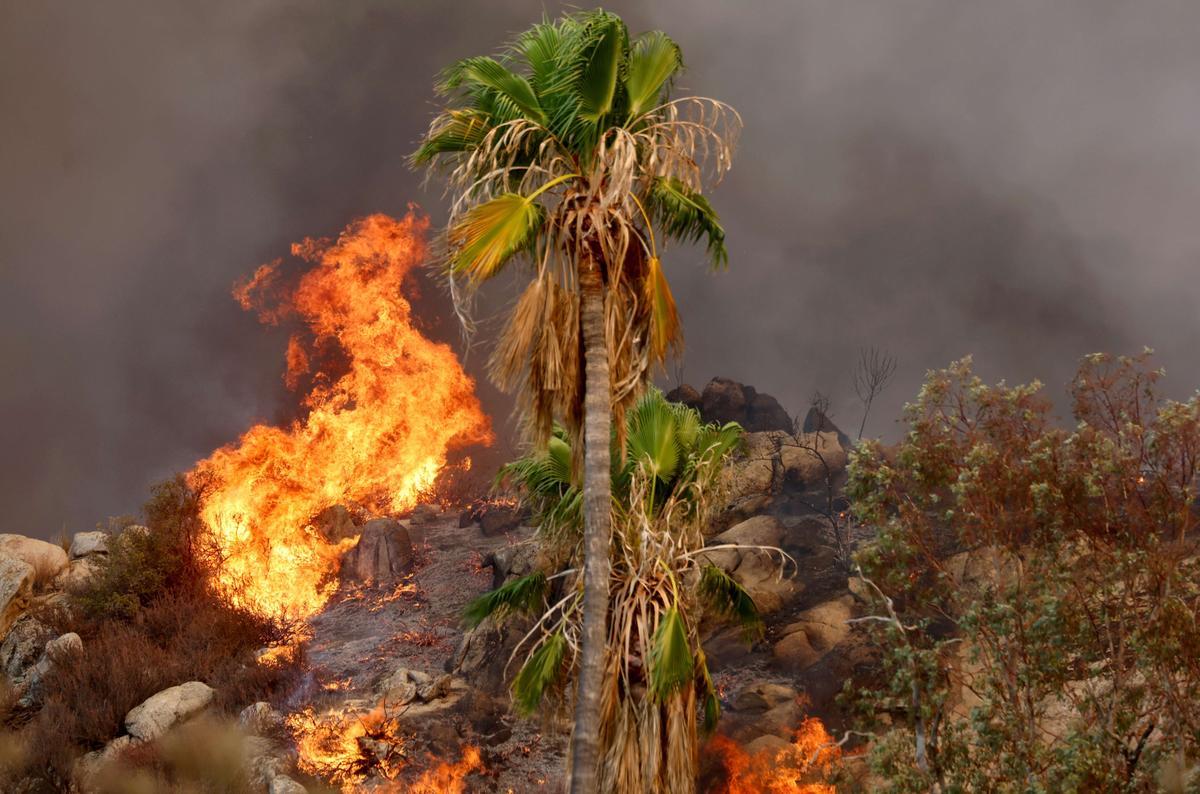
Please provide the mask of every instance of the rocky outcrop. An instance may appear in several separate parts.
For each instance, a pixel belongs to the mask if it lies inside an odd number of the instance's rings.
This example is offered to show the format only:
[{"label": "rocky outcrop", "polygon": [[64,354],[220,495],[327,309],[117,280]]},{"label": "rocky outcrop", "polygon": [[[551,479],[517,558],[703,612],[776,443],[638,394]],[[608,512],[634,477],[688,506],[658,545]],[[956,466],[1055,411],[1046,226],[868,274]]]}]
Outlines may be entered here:
[{"label": "rocky outcrop", "polygon": [[68,564],[68,553],[59,545],[16,534],[0,534],[0,554],[22,561],[33,569],[35,586],[51,583]]},{"label": "rocky outcrop", "polygon": [[414,560],[414,550],[407,528],[400,522],[392,519],[378,518],[367,522],[362,528],[358,543],[344,555],[342,562],[341,575],[343,581],[359,583],[385,583],[394,581],[410,571]]},{"label": "rocky outcrop", "polygon": [[0,672],[10,685],[15,685],[23,681],[31,667],[36,663],[48,643],[55,635],[55,631],[31,615],[25,614],[16,619],[0,646]]},{"label": "rocky outcrop", "polygon": [[670,391],[666,396],[668,400],[682,403],[699,410],[704,421],[717,423],[736,422],[749,432],[792,431],[793,421],[775,398],[729,378],[718,377],[711,380],[701,393],[686,383]]},{"label": "rocky outcrop", "polygon": [[41,703],[44,695],[43,683],[50,672],[57,664],[72,664],[72,658],[83,651],[82,640],[78,634],[70,632],[58,637],[47,643],[39,660],[28,672],[18,689],[20,694],[19,705],[24,708],[30,708]]},{"label": "rocky outcrop", "polygon": [[200,681],[192,681],[172,687],[157,693],[128,712],[124,722],[127,733],[136,740],[151,741],[160,737],[173,727],[201,713],[213,700],[216,691]]},{"label": "rocky outcrop", "polygon": [[781,637],[774,645],[772,652],[776,662],[794,671],[801,671],[817,663],[826,654],[846,639],[852,630],[848,621],[854,616],[855,597],[847,594],[802,612],[796,620],[786,626],[780,631]]}]

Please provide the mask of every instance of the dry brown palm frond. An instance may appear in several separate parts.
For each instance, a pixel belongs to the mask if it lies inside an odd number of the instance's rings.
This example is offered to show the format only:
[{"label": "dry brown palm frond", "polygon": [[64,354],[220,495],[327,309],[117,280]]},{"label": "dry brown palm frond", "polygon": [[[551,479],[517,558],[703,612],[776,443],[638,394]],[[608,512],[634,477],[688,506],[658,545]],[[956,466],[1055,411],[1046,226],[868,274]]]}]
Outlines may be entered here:
[{"label": "dry brown palm frond", "polygon": [[639,162],[644,176],[677,179],[693,190],[700,190],[705,183],[710,187],[717,185],[731,166],[733,152],[742,126],[741,117],[732,107],[718,101],[699,97],[686,97],[669,102],[654,111],[652,120],[632,135],[645,153]]}]

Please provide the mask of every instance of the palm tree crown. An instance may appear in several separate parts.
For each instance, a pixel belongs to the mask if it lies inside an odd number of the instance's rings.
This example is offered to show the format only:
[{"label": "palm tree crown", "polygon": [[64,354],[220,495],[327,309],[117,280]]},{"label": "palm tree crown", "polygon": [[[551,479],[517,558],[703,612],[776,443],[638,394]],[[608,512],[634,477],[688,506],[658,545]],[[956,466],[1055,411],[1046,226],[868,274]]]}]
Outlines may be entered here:
[{"label": "palm tree crown", "polygon": [[446,164],[453,207],[447,235],[449,263],[455,297],[465,308],[472,289],[518,258],[533,264],[534,277],[520,298],[492,356],[492,371],[499,385],[519,391],[536,437],[545,440],[556,416],[573,429],[579,426],[582,402],[576,265],[588,255],[602,262],[612,402],[618,418],[635,396],[649,369],[682,343],[679,318],[659,257],[656,237],[704,243],[714,268],[727,263],[723,226],[701,189],[727,171],[741,118],[725,104],[697,97],[668,101],[669,89],[682,68],[681,49],[664,32],[652,31],[632,39],[620,18],[604,11],[590,11],[539,24],[515,38],[498,57],[471,57],[444,71],[437,87],[447,103],[412,158],[417,165]]}]

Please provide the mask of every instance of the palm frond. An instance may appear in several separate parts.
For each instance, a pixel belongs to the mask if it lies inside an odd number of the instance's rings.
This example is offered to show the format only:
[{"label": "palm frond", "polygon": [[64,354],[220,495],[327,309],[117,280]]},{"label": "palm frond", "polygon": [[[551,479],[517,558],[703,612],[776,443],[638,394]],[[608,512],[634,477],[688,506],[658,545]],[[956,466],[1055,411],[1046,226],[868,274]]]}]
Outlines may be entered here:
[{"label": "palm frond", "polygon": [[720,699],[708,668],[705,652],[701,649],[697,653],[697,666],[700,671],[700,679],[704,693],[704,701],[703,705],[704,715],[703,727],[706,734],[714,731],[720,718],[721,710]]},{"label": "palm frond", "polygon": [[463,619],[468,628],[474,628],[487,618],[493,616],[499,619],[509,614],[531,612],[544,606],[548,583],[545,574],[539,571],[529,575],[515,579],[471,601],[464,610]]},{"label": "palm frond", "polygon": [[692,681],[694,669],[694,661],[683,618],[677,608],[671,607],[664,612],[656,629],[648,655],[649,665],[648,690],[656,701],[661,702],[678,690]]},{"label": "palm frond", "polygon": [[492,277],[515,255],[530,248],[544,221],[544,212],[538,203],[516,193],[505,193],[470,209],[449,231],[449,240],[453,250],[450,266],[453,272],[466,274],[471,280],[477,283]]},{"label": "palm frond", "polygon": [[644,281],[646,302],[650,310],[650,352],[654,359],[660,361],[664,360],[669,350],[679,348],[682,341],[682,328],[676,305],[660,261],[658,257],[651,257],[648,261],[648,271]]},{"label": "palm frond", "polygon": [[553,685],[561,673],[566,646],[566,639],[562,632],[555,632],[547,637],[537,649],[530,654],[512,684],[512,690],[515,703],[520,712],[527,715],[535,711],[541,702],[547,688]]},{"label": "palm frond", "polygon": [[714,209],[703,195],[689,188],[677,179],[669,178],[655,180],[647,197],[647,207],[652,216],[668,236],[686,242],[706,241],[706,248],[714,268],[724,268],[728,262],[728,255],[725,245],[725,232]]},{"label": "palm frond", "polygon": [[627,453],[630,461],[646,472],[665,482],[673,477],[678,467],[680,458],[680,447],[675,431],[675,412],[657,389],[650,389],[638,401],[627,417]]},{"label": "palm frond", "polygon": [[444,73],[441,89],[445,94],[462,87],[477,97],[486,96],[501,120],[507,121],[522,115],[538,124],[545,125],[548,119],[532,87],[526,78],[512,71],[495,59],[487,56],[479,56],[461,60]]},{"label": "palm frond", "polygon": [[612,110],[629,35],[622,20],[613,14],[598,11],[589,14],[584,36],[588,38],[588,43],[581,53],[582,60],[577,88],[579,99],[579,117],[595,125]]},{"label": "palm frond", "polygon": [[639,36],[631,43],[625,82],[628,98],[628,119],[633,120],[657,106],[661,97],[667,90],[672,79],[683,67],[681,48],[662,31],[650,31]]},{"label": "palm frond", "polygon": [[740,625],[747,640],[753,640],[762,634],[763,628],[761,617],[751,596],[735,579],[722,569],[710,564],[703,567],[698,589],[700,597],[711,610],[723,619],[730,620]]},{"label": "palm frond", "polygon": [[437,155],[467,152],[472,150],[480,144],[491,127],[491,123],[486,115],[472,109],[450,109],[439,115],[434,121],[428,133],[417,150],[410,157],[411,164],[415,166],[430,163]]}]

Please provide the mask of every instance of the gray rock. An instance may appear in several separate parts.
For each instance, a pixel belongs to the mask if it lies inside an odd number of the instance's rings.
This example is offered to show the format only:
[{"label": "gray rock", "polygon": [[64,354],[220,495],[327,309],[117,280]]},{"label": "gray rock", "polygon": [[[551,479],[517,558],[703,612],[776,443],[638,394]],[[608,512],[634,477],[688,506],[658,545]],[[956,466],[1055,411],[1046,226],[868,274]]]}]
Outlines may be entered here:
[{"label": "gray rock", "polygon": [[293,779],[285,775],[277,775],[271,779],[267,790],[269,794],[308,794],[307,789],[302,785]]},{"label": "gray rock", "polygon": [[172,687],[155,694],[128,712],[125,718],[125,727],[130,736],[143,741],[151,741],[160,737],[173,727],[202,712],[212,701],[216,691],[200,681],[192,681]]},{"label": "gray rock", "polygon": [[8,634],[0,645],[0,671],[11,685],[22,681],[41,656],[47,644],[54,636],[53,630],[30,615],[22,615],[14,623]]},{"label": "gray rock", "polygon": [[54,581],[54,586],[60,590],[75,591],[84,588],[97,573],[100,569],[96,559],[102,559],[103,555],[93,554],[82,558],[71,560],[67,568],[62,571]]},{"label": "gray rock", "polygon": [[284,717],[266,702],[256,702],[241,711],[238,718],[239,726],[248,733],[259,736],[271,736],[281,731],[284,725]]},{"label": "gray rock", "polygon": [[402,523],[391,519],[382,518],[371,520],[364,525],[357,545],[348,551],[342,560],[341,575],[343,581],[367,583],[384,583],[396,580],[410,571],[415,556],[408,530]]},{"label": "gray rock", "polygon": [[6,636],[16,620],[28,608],[32,595],[32,590],[36,575],[33,567],[22,560],[0,553],[0,636]]},{"label": "gray rock", "polygon": [[73,561],[93,554],[107,554],[108,550],[109,535],[105,532],[99,531],[77,532],[72,540],[68,554]]},{"label": "gray rock", "polygon": [[47,643],[39,660],[28,672],[19,689],[20,695],[18,702],[23,708],[29,708],[41,703],[44,695],[43,686],[46,677],[56,664],[69,664],[72,656],[82,652],[83,646],[80,636],[72,631],[58,637]]}]

